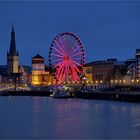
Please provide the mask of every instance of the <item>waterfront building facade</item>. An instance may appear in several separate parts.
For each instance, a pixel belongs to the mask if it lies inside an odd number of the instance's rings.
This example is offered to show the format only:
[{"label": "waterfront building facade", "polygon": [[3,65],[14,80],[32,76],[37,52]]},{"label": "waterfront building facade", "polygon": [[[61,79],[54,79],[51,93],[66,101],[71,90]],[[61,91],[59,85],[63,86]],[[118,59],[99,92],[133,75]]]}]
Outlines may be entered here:
[{"label": "waterfront building facade", "polygon": [[93,81],[91,82],[95,84],[104,83],[109,83],[113,76],[114,70],[114,63],[118,60],[114,59],[106,59],[108,60],[96,61],[95,61],[85,64],[84,69],[84,73],[86,77],[87,75],[87,79],[89,76],[91,80],[92,79],[91,81]]},{"label": "waterfront building facade", "polygon": [[49,69],[45,66],[45,62],[44,57],[43,57],[38,54],[36,56],[32,57],[32,61],[31,72],[31,84],[34,86],[42,86],[49,85],[53,84],[53,78],[51,74]]},{"label": "waterfront building facade", "polygon": [[136,73],[135,77],[136,79],[140,79],[140,49],[136,49],[135,60],[135,75]]},{"label": "waterfront building facade", "polygon": [[45,81],[46,83],[45,78],[45,68],[44,57],[43,57],[38,54],[36,56],[32,57],[32,61],[31,72],[31,84],[34,85],[38,86],[43,85],[45,85]]},{"label": "waterfront building facade", "polygon": [[113,76],[114,72],[114,63],[117,62],[117,59],[106,59],[108,60],[99,61],[95,61],[93,64],[93,78],[96,84],[97,83],[109,83]]},{"label": "waterfront building facade", "polygon": [[83,74],[84,72],[82,81],[85,82],[89,83],[93,83],[93,72],[92,74],[93,69],[91,64],[90,63],[86,63],[88,64],[85,64],[83,68]]},{"label": "waterfront building facade", "polygon": [[135,73],[134,72],[135,61],[134,59],[130,61],[131,60],[123,61],[117,61],[117,59],[106,59],[108,60],[96,61],[85,64],[83,70],[84,68],[84,74],[86,78],[87,81],[92,81],[90,82],[86,82],[88,85],[88,83],[92,83],[97,85],[101,85],[105,84],[110,85],[127,84],[131,84],[132,80],[133,81]]},{"label": "waterfront building facade", "polygon": [[[31,81],[30,76],[30,72],[27,71],[24,66],[20,65],[19,68],[19,73],[21,74],[20,79],[20,84],[21,86],[25,86],[30,85]],[[28,67],[29,70],[29,66],[25,66]]]}]

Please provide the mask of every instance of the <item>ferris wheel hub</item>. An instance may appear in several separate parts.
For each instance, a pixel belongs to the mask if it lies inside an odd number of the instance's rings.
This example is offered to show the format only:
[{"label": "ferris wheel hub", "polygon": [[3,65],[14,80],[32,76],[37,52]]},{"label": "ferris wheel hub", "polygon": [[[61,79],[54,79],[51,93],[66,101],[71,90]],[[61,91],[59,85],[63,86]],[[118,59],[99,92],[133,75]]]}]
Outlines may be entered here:
[{"label": "ferris wheel hub", "polygon": [[69,60],[71,58],[68,56],[64,56],[64,60]]}]

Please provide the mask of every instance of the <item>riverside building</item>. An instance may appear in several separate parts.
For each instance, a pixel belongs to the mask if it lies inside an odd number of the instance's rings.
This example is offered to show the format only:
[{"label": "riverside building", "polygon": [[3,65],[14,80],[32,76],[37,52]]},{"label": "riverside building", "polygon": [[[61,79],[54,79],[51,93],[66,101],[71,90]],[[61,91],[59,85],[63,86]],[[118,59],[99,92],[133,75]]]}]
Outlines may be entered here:
[{"label": "riverside building", "polygon": [[84,74],[86,78],[87,84],[92,84],[92,83],[97,85],[102,84],[124,84],[126,83],[131,84],[131,80],[134,78],[134,74],[132,70],[134,69],[132,69],[134,66],[134,60],[121,61],[117,61],[117,59],[106,59],[108,60],[96,61],[85,64],[83,70],[84,68]]},{"label": "riverside building", "polygon": [[45,68],[44,57],[43,57],[38,54],[36,56],[32,57],[32,63],[31,70],[32,68],[31,81],[32,85],[39,85],[37,86],[45,84]]},{"label": "riverside building", "polygon": [[31,74],[31,84],[34,86],[40,86],[51,85],[53,81],[52,77],[49,70],[47,69],[45,65],[45,61],[44,57],[43,57],[38,54],[33,57],[32,58]]},{"label": "riverside building", "polygon": [[140,79],[140,49],[136,49],[135,60],[135,77],[136,79]]}]

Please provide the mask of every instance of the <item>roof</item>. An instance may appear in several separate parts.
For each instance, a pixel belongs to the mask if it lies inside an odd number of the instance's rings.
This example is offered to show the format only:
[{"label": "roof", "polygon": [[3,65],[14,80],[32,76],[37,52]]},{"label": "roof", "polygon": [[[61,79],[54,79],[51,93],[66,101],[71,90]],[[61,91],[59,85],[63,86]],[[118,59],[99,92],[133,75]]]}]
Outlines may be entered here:
[{"label": "roof", "polygon": [[125,62],[126,61],[117,61],[113,64],[116,65],[126,65]]},{"label": "roof", "polygon": [[84,66],[91,66],[95,63],[94,62],[91,62],[84,64]]},{"label": "roof", "polygon": [[98,60],[100,61],[95,61],[84,64],[84,66],[91,66],[96,63],[98,63],[107,62],[103,60]]},{"label": "roof", "polygon": [[20,65],[19,68],[19,73],[23,73],[24,71],[24,69],[22,65]]},{"label": "roof", "polygon": [[32,60],[34,58],[39,58],[44,59],[44,57],[43,57],[38,54],[33,57],[32,56]]},{"label": "roof", "polygon": [[116,59],[108,59],[106,60],[102,60],[90,62],[85,64],[84,66],[91,66],[95,64],[100,64],[104,63],[109,64],[107,63],[112,62],[113,65],[126,65],[125,61],[116,61]]}]

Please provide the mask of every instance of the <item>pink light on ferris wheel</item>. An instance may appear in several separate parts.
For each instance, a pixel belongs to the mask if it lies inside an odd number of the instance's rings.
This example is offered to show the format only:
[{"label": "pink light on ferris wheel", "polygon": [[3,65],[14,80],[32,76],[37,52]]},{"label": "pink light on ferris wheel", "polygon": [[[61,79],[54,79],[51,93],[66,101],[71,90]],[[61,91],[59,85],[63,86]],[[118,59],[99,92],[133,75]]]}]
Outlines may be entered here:
[{"label": "pink light on ferris wheel", "polygon": [[57,35],[52,42],[49,53],[49,63],[53,70],[54,70],[54,74],[56,81],[60,82],[58,83],[71,82],[76,82],[80,80],[80,76],[82,75],[83,69],[82,69],[85,59],[85,53],[83,45],[80,40],[74,33],[68,32],[64,32],[64,33]]}]

